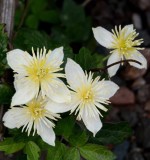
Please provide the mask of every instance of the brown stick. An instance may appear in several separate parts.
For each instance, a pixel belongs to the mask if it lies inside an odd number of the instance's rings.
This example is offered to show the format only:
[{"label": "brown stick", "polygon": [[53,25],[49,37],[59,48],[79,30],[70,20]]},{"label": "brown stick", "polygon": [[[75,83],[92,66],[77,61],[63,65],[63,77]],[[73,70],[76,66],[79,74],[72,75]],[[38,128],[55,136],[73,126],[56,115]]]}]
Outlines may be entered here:
[{"label": "brown stick", "polygon": [[8,34],[8,36],[11,40],[12,36],[14,22],[15,6],[15,4],[16,0],[0,0],[0,23],[2,23],[6,24],[6,30]]},{"label": "brown stick", "polygon": [[122,60],[111,64],[103,68],[96,68],[90,69],[90,71],[95,72],[100,72],[100,71],[104,72],[109,68],[115,65],[126,62],[134,62],[140,65],[142,65],[141,62],[131,59],[126,59],[128,60]]}]

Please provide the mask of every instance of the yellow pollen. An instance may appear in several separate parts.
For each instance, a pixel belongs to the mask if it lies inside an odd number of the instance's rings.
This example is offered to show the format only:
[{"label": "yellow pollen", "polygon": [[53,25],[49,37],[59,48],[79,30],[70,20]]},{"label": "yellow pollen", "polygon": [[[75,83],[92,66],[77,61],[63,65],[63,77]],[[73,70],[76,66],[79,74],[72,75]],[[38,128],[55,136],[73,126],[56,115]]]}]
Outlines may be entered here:
[{"label": "yellow pollen", "polygon": [[44,115],[46,111],[42,106],[40,102],[39,104],[38,100],[37,102],[35,100],[31,101],[31,102],[27,104],[29,113],[34,119],[38,119],[44,116]]},{"label": "yellow pollen", "polygon": [[91,87],[83,87],[79,92],[79,96],[84,103],[87,103],[93,101],[94,97],[94,95],[91,89]]},{"label": "yellow pollen", "polygon": [[112,30],[113,34],[113,44],[112,48],[118,50],[119,53],[124,55],[128,56],[128,52],[134,49],[143,49],[138,47],[138,46],[142,44],[140,43],[143,43],[143,39],[140,39],[136,40],[134,39],[138,36],[138,32],[137,34],[135,30],[134,30],[128,34],[127,35],[127,31],[128,33],[127,28],[121,29],[121,27],[120,25],[118,30],[117,28],[116,25],[114,30]]},{"label": "yellow pollen", "polygon": [[35,82],[39,83],[40,82],[43,80],[49,79],[53,77],[51,73],[52,73],[54,69],[49,63],[48,65],[46,56],[45,51],[46,53],[45,49],[42,54],[42,48],[39,54],[39,52],[37,49],[37,57],[34,52],[35,51],[32,51],[33,55],[33,59],[30,62],[28,66],[24,66],[29,78]]},{"label": "yellow pollen", "polygon": [[38,78],[38,79],[42,79],[43,78],[47,75],[48,71],[48,69],[46,68],[41,68],[39,69],[38,69],[36,74]]}]

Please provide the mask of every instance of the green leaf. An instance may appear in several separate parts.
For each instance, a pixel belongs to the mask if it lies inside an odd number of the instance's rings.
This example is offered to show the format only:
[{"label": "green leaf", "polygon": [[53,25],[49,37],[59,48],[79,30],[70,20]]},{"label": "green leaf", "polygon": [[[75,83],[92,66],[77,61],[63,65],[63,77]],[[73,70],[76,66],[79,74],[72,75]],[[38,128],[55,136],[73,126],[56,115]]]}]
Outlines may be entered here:
[{"label": "green leaf", "polygon": [[2,61],[6,56],[7,47],[8,43],[8,37],[6,32],[5,31],[5,25],[4,24],[0,24],[0,60]]},{"label": "green leaf", "polygon": [[51,160],[49,159],[54,160],[62,160],[62,158],[66,152],[66,147],[63,143],[57,142],[56,143],[55,147],[49,146],[50,147],[46,149],[48,149],[47,158],[47,160]]},{"label": "green leaf", "polygon": [[3,140],[5,141],[0,142],[0,151],[3,151],[7,154],[11,154],[16,152],[24,148],[25,144],[26,143],[20,142],[15,142],[13,138],[7,138],[5,139]]},{"label": "green leaf", "polygon": [[14,92],[12,88],[11,89],[8,85],[2,84],[0,84],[0,104],[10,104],[10,102]]},{"label": "green leaf", "polygon": [[26,155],[27,153],[27,160],[39,160],[39,155],[40,149],[38,145],[32,141],[30,141],[25,145],[24,152]]},{"label": "green leaf", "polygon": [[73,148],[69,148],[66,152],[63,158],[65,160],[80,160],[80,154],[78,149],[74,147]]},{"label": "green leaf", "polygon": [[88,140],[89,137],[88,136],[86,132],[87,131],[80,130],[82,129],[78,127],[77,129],[77,125],[72,132],[72,133],[69,138],[68,140],[71,145],[79,147],[79,146],[83,146]]},{"label": "green leaf", "polygon": [[61,16],[62,23],[64,24],[65,28],[65,30],[64,30],[67,36],[72,42],[83,41],[87,40],[90,34],[91,28],[91,24],[90,19],[85,16],[85,14],[84,10],[81,6],[76,4],[75,1],[71,0],[65,0],[63,6],[63,8]]},{"label": "green leaf", "polygon": [[71,116],[68,116],[68,117],[61,119],[57,122],[57,124],[55,128],[55,132],[57,135],[61,135],[65,138],[68,139],[68,138],[71,134],[75,123],[75,119]]},{"label": "green leaf", "polygon": [[[40,32],[36,30],[30,29],[21,29],[18,33],[16,39],[15,37],[14,46],[16,48],[20,48],[24,50],[28,50],[31,51],[32,46],[34,49],[46,47],[44,48],[52,50],[58,47],[60,47],[63,45],[54,41],[44,32]],[[64,50],[67,52],[72,52],[72,50],[69,46],[65,45],[62,46],[64,46]]]},{"label": "green leaf", "polygon": [[31,10],[34,14],[38,15],[43,11],[44,11],[46,7],[48,4],[47,5],[47,0],[37,0],[39,1],[35,0],[32,0],[30,6],[31,4]]},{"label": "green leaf", "polygon": [[54,24],[59,22],[60,20],[59,14],[58,11],[54,10],[49,10],[47,11],[43,11],[39,16],[41,17],[39,17],[41,21],[52,23]]},{"label": "green leaf", "polygon": [[84,70],[87,70],[92,69],[98,67],[102,67],[103,63],[103,56],[98,54],[91,54],[91,52],[86,48],[84,47],[80,49],[79,54],[76,54],[75,57],[75,61],[81,65]]},{"label": "green leaf", "polygon": [[81,155],[87,160],[114,160],[115,158],[114,154],[106,148],[106,147],[94,144],[88,144],[79,148],[80,152]]},{"label": "green leaf", "polygon": [[121,122],[119,123],[114,123],[116,124],[110,123],[104,123],[104,125],[102,129],[96,134],[96,137],[91,138],[92,142],[96,143],[105,144],[117,144],[121,143],[128,137],[132,134],[132,132],[131,127],[130,127],[128,122]]},{"label": "green leaf", "polygon": [[16,48],[20,48],[24,50],[28,50],[31,51],[32,46],[34,49],[46,47],[46,49],[50,49],[51,45],[49,36],[45,33],[41,32],[31,29],[21,29],[18,33],[16,39],[15,37],[14,46]]},{"label": "green leaf", "polygon": [[34,15],[29,15],[26,19],[25,23],[27,27],[34,29],[37,29],[39,24],[39,22],[38,18]]}]

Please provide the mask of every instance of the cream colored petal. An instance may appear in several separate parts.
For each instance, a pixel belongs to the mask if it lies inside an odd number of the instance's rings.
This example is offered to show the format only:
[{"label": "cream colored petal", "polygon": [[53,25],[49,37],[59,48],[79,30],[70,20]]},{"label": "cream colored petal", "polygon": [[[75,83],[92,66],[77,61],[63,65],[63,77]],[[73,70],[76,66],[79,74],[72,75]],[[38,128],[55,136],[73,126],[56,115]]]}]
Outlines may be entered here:
[{"label": "cream colored petal", "polygon": [[125,35],[124,34],[125,38],[129,35],[129,34],[133,32],[134,28],[133,29],[133,24],[129,24],[131,25],[127,25],[122,29],[122,33],[123,31]]},{"label": "cream colored petal", "polygon": [[129,62],[129,64],[135,67],[140,69],[144,68],[147,69],[147,60],[145,58],[139,51],[135,50],[134,52],[129,53],[129,56],[124,58],[128,59],[132,59],[137,61],[141,63],[141,65],[137,63],[133,62]]},{"label": "cream colored petal", "polygon": [[94,36],[97,42],[103,46],[110,49],[112,48],[113,36],[113,34],[107,30],[102,27],[98,27],[96,28],[92,28]]},{"label": "cream colored petal", "polygon": [[39,123],[38,125],[37,123],[37,133],[41,136],[42,140],[50,145],[55,146],[55,134],[51,126],[44,125],[46,124],[41,120]]},{"label": "cream colored petal", "polygon": [[78,64],[74,61],[72,59],[68,58],[67,61],[67,63],[65,67],[66,78],[68,83],[72,89],[76,90],[82,86],[82,85],[86,83],[87,80],[86,79],[84,71],[82,69],[79,64]]},{"label": "cream colored petal", "polygon": [[102,123],[100,119],[99,114],[95,114],[95,116],[94,117],[88,116],[87,117],[85,113],[83,113],[82,118],[83,121],[87,129],[92,132],[94,137],[95,137],[96,133],[102,128]]},{"label": "cream colored petal", "polygon": [[23,51],[19,49],[15,49],[7,53],[7,60],[9,65],[15,72],[20,73],[25,75],[27,74],[24,68],[24,65],[28,65],[32,58],[28,53]]},{"label": "cream colored petal", "polygon": [[111,81],[105,80],[107,81],[102,80],[104,81],[100,81],[97,85],[97,92],[96,90],[97,94],[96,96],[99,97],[106,99],[107,99],[107,100],[115,94],[119,88],[119,86],[113,82]]},{"label": "cream colored petal", "polygon": [[54,49],[52,52],[47,55],[47,63],[53,64],[52,65],[52,66],[57,68],[58,67],[62,64],[64,55],[63,48],[64,47],[61,47]]},{"label": "cream colored petal", "polygon": [[70,103],[57,103],[49,99],[49,100],[46,105],[45,108],[46,109],[51,112],[54,113],[63,113],[69,111],[71,108]]},{"label": "cream colored petal", "polygon": [[24,104],[25,104],[34,98],[38,93],[39,89],[39,85],[37,85],[31,81],[26,77],[22,79],[21,78],[20,83],[18,80],[18,86],[16,83],[17,88],[18,88],[16,92],[12,98],[12,101],[11,106],[19,105]]},{"label": "cream colored petal", "polygon": [[[114,51],[110,56],[107,62],[107,66],[112,64],[121,60],[121,57],[117,51]],[[114,65],[108,68],[108,73],[110,77],[114,76],[119,68],[120,64],[121,63]]]},{"label": "cream colored petal", "polygon": [[47,96],[52,100],[58,103],[61,103],[70,102],[71,98],[70,92],[66,85],[59,79],[57,78],[54,79],[50,81],[52,82],[42,82],[41,87],[43,91],[42,92],[43,95],[45,92],[46,96]]},{"label": "cream colored petal", "polygon": [[8,110],[4,115],[3,117],[4,125],[9,128],[13,129],[14,128],[19,128],[24,125],[25,125],[26,122],[30,120],[28,119],[27,119],[25,110],[22,108],[14,107],[16,108],[12,107],[14,108]]},{"label": "cream colored petal", "polygon": [[6,113],[5,113],[3,117],[4,125],[5,126],[8,128],[12,129],[17,127],[17,122],[15,118],[14,120],[14,114],[13,109],[8,110]]},{"label": "cream colored petal", "polygon": [[22,88],[22,87],[24,84],[26,80],[26,77],[23,75],[18,74],[14,74],[14,88],[17,90],[21,88]]}]

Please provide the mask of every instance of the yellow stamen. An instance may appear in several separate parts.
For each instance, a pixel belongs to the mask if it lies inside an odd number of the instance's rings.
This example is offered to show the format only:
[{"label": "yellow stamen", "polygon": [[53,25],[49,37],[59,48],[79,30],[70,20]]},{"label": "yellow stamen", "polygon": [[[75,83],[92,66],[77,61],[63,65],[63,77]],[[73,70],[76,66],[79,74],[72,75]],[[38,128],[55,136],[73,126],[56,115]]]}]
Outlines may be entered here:
[{"label": "yellow stamen", "polygon": [[134,30],[128,34],[127,35],[127,31],[128,33],[127,28],[121,29],[121,27],[120,25],[118,30],[117,28],[116,25],[114,30],[112,30],[113,34],[113,40],[114,38],[112,45],[113,43],[112,48],[119,51],[117,52],[120,53],[120,54],[128,56],[129,52],[130,51],[134,49],[139,49],[137,50],[141,49],[137,46],[141,45],[142,42],[143,44],[143,39],[140,39],[136,40],[134,39],[138,36],[138,32],[137,34],[135,30]]},{"label": "yellow stamen", "polygon": [[[65,77],[63,76],[65,75],[61,74],[54,73],[61,70],[63,69],[61,68],[54,68],[51,64],[54,62],[50,63],[50,61],[48,64],[46,55],[46,51],[45,47],[42,51],[42,48],[39,53],[39,49],[37,49],[37,55],[35,55],[35,53],[33,49],[32,47],[32,49],[33,58],[30,62],[28,66],[24,66],[29,78],[33,81],[39,84],[40,82],[41,84],[41,81],[45,80],[49,80],[53,78],[58,76],[59,77]],[[50,53],[50,52],[51,51],[47,52]]]},{"label": "yellow stamen", "polygon": [[27,104],[28,109],[29,113],[35,120],[41,118],[45,116],[45,114],[46,110],[41,106],[43,106],[42,103],[41,103],[37,100],[33,99],[35,100],[33,100]]}]

